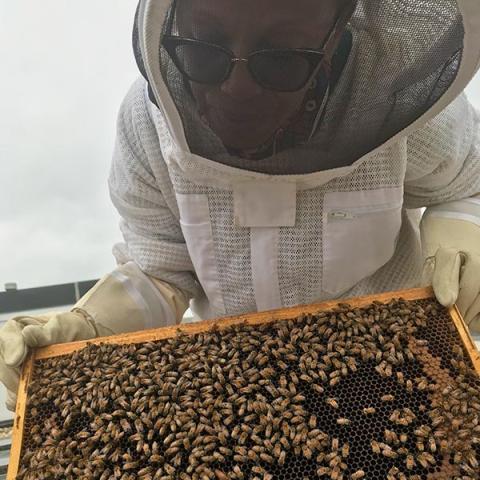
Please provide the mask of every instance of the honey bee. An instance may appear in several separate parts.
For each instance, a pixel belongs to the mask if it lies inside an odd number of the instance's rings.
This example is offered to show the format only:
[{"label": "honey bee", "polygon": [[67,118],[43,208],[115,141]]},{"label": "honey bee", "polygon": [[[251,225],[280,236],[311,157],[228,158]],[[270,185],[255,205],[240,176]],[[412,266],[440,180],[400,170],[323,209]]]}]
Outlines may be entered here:
[{"label": "honey bee", "polygon": [[325,476],[326,475],[330,475],[331,471],[332,470],[328,467],[319,467],[316,472],[319,477]]},{"label": "honey bee", "polygon": [[313,385],[312,383],[312,387],[315,392],[319,394],[323,394],[324,392],[324,388],[319,385],[314,383]]},{"label": "honey bee", "polygon": [[414,433],[416,436],[423,437],[428,437],[429,433],[430,435],[431,430],[428,426],[424,425],[422,425],[414,431]]},{"label": "honey bee", "polygon": [[422,379],[418,382],[417,386],[418,390],[422,391],[427,389],[429,385],[429,383],[427,379]]},{"label": "honey bee", "polygon": [[351,475],[351,480],[358,480],[364,477],[365,477],[365,472],[362,470],[358,470]]},{"label": "honey bee", "polygon": [[333,378],[329,381],[329,385],[333,387],[334,386],[335,386],[340,383],[341,379],[341,377],[335,377]]},{"label": "honey bee", "polygon": [[389,447],[388,446],[384,446],[386,447],[382,450],[382,455],[388,458],[390,458],[394,459],[398,457],[398,454]]},{"label": "honey bee", "polygon": [[339,407],[339,405],[336,399],[329,397],[331,398],[327,398],[326,401],[327,405],[335,409],[338,409]]},{"label": "honey bee", "polygon": [[413,455],[409,454],[410,455],[407,455],[405,463],[408,470],[412,470],[416,465],[415,459],[414,459]]},{"label": "honey bee", "polygon": [[373,440],[371,442],[371,446],[374,453],[379,454],[381,453],[381,449],[379,443],[377,441]]}]

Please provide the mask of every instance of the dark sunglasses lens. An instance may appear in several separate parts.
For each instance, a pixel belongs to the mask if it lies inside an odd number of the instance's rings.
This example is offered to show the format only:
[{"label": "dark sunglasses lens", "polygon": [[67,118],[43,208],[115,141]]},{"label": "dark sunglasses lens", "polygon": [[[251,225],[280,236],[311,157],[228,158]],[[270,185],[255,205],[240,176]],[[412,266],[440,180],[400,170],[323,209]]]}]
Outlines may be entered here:
[{"label": "dark sunglasses lens", "polygon": [[220,83],[225,77],[230,66],[230,59],[227,53],[220,49],[215,47],[202,44],[192,43],[179,43],[170,47],[169,51],[174,56],[174,60],[178,68],[188,77],[193,81],[201,83]]},{"label": "dark sunglasses lens", "polygon": [[250,69],[256,80],[266,88],[281,91],[295,91],[301,89],[305,84],[312,73],[312,69],[309,60],[299,53],[291,52],[283,52],[260,52],[254,55],[250,59]]}]

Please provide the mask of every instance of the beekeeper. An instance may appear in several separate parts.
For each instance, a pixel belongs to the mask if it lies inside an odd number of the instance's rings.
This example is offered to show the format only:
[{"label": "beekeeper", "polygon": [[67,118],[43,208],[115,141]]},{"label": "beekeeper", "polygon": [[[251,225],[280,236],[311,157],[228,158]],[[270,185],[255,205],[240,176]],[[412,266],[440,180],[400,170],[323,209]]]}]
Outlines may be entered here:
[{"label": "beekeeper", "polygon": [[[200,318],[210,318],[419,286],[425,269],[441,304],[457,303],[472,331],[480,329],[480,148],[479,117],[462,92],[480,63],[480,7],[477,0],[240,0],[141,0],[137,10],[133,39],[135,55],[142,76],[129,91],[119,112],[117,138],[109,182],[111,197],[122,218],[121,227],[125,242],[113,248],[119,267],[101,280],[70,312],[12,318],[2,329],[0,378],[9,390],[8,407],[14,408],[18,371],[29,348],[179,323],[189,303]],[[419,208],[428,207],[421,223],[421,242],[418,228]]]}]

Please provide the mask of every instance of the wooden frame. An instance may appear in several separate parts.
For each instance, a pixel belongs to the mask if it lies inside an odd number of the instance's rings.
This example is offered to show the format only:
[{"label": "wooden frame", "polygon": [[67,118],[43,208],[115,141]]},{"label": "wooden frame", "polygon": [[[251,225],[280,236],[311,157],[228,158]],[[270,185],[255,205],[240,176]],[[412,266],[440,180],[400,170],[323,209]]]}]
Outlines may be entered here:
[{"label": "wooden frame", "polygon": [[[432,288],[418,288],[343,300],[335,300],[314,304],[230,317],[171,327],[167,327],[94,339],[85,341],[54,345],[35,350],[30,353],[25,361],[20,380],[17,404],[12,435],[12,443],[7,480],[15,480],[19,467],[21,450],[23,439],[23,430],[26,411],[28,387],[36,360],[70,354],[90,344],[128,344],[162,340],[173,337],[180,331],[186,334],[194,334],[207,331],[214,326],[220,330],[235,325],[244,323],[255,325],[298,317],[304,314],[311,314],[330,310],[341,302],[348,303],[353,307],[363,307],[370,304],[374,301],[388,302],[393,299],[402,298],[408,301],[433,298],[434,294]],[[464,321],[455,305],[448,310],[453,322],[471,359],[473,366],[480,376],[480,355]]]}]

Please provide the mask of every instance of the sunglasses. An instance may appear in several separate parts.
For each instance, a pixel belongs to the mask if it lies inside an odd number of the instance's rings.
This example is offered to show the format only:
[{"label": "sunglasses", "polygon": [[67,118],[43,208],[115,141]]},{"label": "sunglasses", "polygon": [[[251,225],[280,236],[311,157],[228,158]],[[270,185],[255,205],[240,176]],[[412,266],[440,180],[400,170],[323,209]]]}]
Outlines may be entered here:
[{"label": "sunglasses", "polygon": [[191,81],[202,84],[215,85],[221,84],[229,78],[235,65],[239,63],[246,63],[249,72],[255,81],[265,89],[283,92],[293,92],[302,89],[309,81],[320,65],[326,54],[323,50],[297,49],[264,49],[252,52],[245,58],[239,58],[231,51],[221,46],[194,39],[175,36],[164,36],[163,44],[170,57],[180,72]]},{"label": "sunglasses", "polygon": [[[263,49],[252,52],[245,58],[239,58],[233,52],[222,46],[195,39],[166,34],[162,40],[162,45],[179,71],[189,80],[196,83],[211,85],[219,85],[226,81],[232,73],[234,66],[238,63],[245,63],[251,76],[262,88],[280,92],[294,92],[303,89],[318,71],[327,53],[332,50],[334,38],[340,25],[347,21],[352,14],[357,1],[353,1],[338,17],[321,49]],[[171,32],[176,2],[174,0],[172,11],[169,19],[167,32]]]}]

